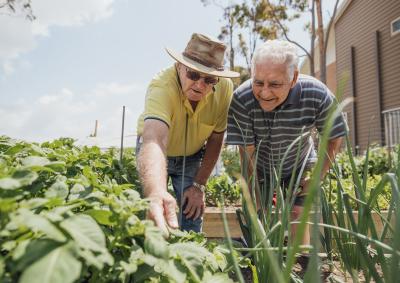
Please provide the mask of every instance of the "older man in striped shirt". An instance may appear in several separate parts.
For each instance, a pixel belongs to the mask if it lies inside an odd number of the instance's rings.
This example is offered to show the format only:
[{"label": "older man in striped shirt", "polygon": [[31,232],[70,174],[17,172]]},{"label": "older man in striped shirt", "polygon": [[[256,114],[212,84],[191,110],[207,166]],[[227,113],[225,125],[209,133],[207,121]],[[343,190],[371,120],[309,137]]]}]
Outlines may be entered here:
[{"label": "older man in striped shirt", "polygon": [[[298,74],[298,59],[295,46],[287,41],[274,40],[266,42],[257,49],[253,57],[251,78],[236,89],[229,109],[227,144],[239,146],[243,167],[245,154],[251,159],[255,157],[255,152],[258,148],[257,161],[258,184],[265,195],[265,190],[273,190],[276,186],[275,174],[282,164],[282,169],[280,185],[286,191],[294,171],[296,175],[294,179],[301,191],[295,193],[292,214],[292,220],[296,219],[302,214],[304,197],[307,192],[309,177],[303,173],[311,170],[316,161],[316,154],[313,141],[310,134],[312,129],[316,128],[320,134],[323,131],[330,107],[336,105],[335,98],[328,88],[315,78]],[[330,166],[330,160],[333,160],[347,132],[347,126],[341,114],[335,120],[330,136],[327,153],[321,178],[324,177]],[[309,234],[305,233],[302,243],[309,244]],[[300,146],[300,161],[296,164],[296,157]],[[292,228],[292,236],[296,233],[296,224]],[[289,146],[294,142],[294,146]]]}]

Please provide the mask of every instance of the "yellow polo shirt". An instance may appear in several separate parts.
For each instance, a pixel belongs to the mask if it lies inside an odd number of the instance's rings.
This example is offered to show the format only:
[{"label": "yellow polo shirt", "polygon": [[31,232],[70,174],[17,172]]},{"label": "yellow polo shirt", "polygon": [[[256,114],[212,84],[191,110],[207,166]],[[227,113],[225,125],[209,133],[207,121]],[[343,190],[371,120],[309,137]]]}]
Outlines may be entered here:
[{"label": "yellow polo shirt", "polygon": [[175,65],[160,72],[151,82],[147,90],[144,111],[139,117],[137,127],[137,134],[142,136],[143,130],[144,120],[149,119],[157,119],[166,123],[169,128],[169,136],[167,150],[167,156],[181,156],[185,155],[184,149],[186,114],[188,114],[188,126],[186,151],[186,155],[192,155],[200,150],[212,132],[222,132],[226,130],[227,124],[227,115],[233,91],[233,84],[231,80],[226,78],[220,78],[218,83],[215,86],[215,92],[211,92],[200,100],[194,112],[189,101],[182,91],[178,78],[177,72]]}]

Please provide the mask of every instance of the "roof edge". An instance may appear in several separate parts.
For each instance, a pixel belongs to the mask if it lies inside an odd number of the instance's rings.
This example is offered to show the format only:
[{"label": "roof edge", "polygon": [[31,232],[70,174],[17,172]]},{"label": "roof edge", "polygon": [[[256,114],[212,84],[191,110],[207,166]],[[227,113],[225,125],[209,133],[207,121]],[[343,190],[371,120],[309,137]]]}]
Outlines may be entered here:
[{"label": "roof edge", "polygon": [[344,0],[340,6],[339,6],[337,15],[336,16],[333,23],[335,25],[337,22],[341,17],[347,9],[350,4],[353,1],[351,0]]}]

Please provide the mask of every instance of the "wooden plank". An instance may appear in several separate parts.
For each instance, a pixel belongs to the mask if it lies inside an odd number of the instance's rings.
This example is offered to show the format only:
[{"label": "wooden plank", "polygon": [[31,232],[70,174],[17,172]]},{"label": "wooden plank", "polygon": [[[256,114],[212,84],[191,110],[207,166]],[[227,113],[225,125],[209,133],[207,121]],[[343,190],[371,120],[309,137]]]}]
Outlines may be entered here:
[{"label": "wooden plank", "polygon": [[[211,207],[207,207],[204,214],[203,223],[203,231],[207,237],[212,238],[221,238],[225,237],[224,229],[221,211],[219,208]],[[232,238],[238,238],[242,237],[242,233],[236,216],[236,208],[226,208],[225,210],[227,218],[230,233]]]},{"label": "wooden plank", "polygon": [[[207,237],[212,238],[224,238],[225,236],[221,211],[219,208],[211,207],[207,207],[204,214],[203,223],[203,231]],[[242,233],[239,224],[237,220],[236,212],[235,212],[237,208],[230,207],[225,209],[231,236],[231,238],[238,238],[242,237]],[[378,235],[382,234],[383,225],[378,214],[372,211],[372,216],[374,220]],[[394,236],[389,233],[387,236],[386,241],[388,241]],[[357,223],[358,216],[358,212],[354,212],[354,217]],[[382,212],[382,214],[386,219],[387,215],[387,212]],[[392,225],[394,225],[394,216],[391,220]],[[323,232],[323,228],[321,226],[319,231]],[[310,233],[312,232],[310,227]],[[312,217],[310,215],[310,220]]]}]

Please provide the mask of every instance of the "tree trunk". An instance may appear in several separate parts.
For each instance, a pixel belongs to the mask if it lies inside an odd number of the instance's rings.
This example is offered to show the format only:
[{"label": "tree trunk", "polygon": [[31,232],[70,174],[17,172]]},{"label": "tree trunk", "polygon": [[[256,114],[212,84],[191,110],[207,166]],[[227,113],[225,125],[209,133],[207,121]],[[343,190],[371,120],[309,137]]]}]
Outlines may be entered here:
[{"label": "tree trunk", "polygon": [[229,57],[230,65],[230,69],[233,70],[234,70],[235,65],[234,64],[234,54],[233,37],[233,21],[234,21],[233,17],[230,11],[229,20],[229,36],[230,52]]},{"label": "tree trunk", "polygon": [[326,85],[326,59],[325,46],[325,42],[323,26],[323,18],[322,13],[321,0],[315,0],[315,1],[317,12],[318,30],[317,28],[318,40],[319,54],[320,78],[321,82],[325,83]]},{"label": "tree trunk", "polygon": [[315,55],[315,40],[316,36],[315,27],[315,1],[312,1],[312,4],[310,12],[311,12],[311,44],[309,60],[310,68],[310,75],[314,77],[315,75],[315,59],[314,61]]}]

